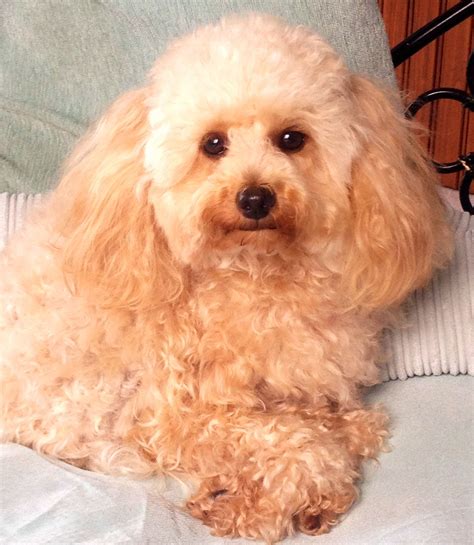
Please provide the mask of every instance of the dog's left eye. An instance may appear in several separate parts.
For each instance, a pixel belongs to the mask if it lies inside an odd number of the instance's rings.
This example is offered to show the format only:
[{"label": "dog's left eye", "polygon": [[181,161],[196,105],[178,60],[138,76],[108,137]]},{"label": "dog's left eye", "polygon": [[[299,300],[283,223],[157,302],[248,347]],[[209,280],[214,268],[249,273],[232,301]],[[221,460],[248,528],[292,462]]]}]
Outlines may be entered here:
[{"label": "dog's left eye", "polygon": [[304,147],[305,141],[305,134],[299,131],[291,130],[284,130],[278,138],[278,146],[282,151],[289,152],[295,152],[300,150]]},{"label": "dog's left eye", "polygon": [[211,133],[206,136],[203,141],[202,145],[202,149],[206,155],[211,157],[215,157],[223,155],[227,149],[227,139],[223,134],[219,133]]}]

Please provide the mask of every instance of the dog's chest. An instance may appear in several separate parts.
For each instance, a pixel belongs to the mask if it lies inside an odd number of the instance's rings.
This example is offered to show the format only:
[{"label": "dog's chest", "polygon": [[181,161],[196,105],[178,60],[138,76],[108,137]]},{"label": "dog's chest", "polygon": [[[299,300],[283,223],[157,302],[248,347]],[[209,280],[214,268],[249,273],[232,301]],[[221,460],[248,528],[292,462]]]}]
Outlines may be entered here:
[{"label": "dog's chest", "polygon": [[253,281],[243,276],[228,278],[226,282],[210,281],[197,289],[191,306],[197,325],[196,361],[199,372],[200,397],[211,400],[220,399],[232,404],[235,396],[249,396],[250,404],[255,396],[269,403],[273,400],[291,399],[308,400],[314,405],[334,393],[328,385],[333,384],[333,378],[340,375],[343,366],[362,354],[354,354],[354,339],[362,338],[358,323],[333,303],[337,295],[327,286],[282,279],[261,279]]},{"label": "dog's chest", "polygon": [[207,350],[211,345],[214,352],[219,345],[222,351],[237,352],[252,358],[276,356],[284,351],[291,350],[295,342],[317,341],[319,325],[321,321],[329,321],[329,311],[325,309],[317,290],[312,286],[307,286],[280,278],[251,280],[247,275],[236,275],[221,281],[213,280],[198,286],[192,305],[192,311],[198,322],[200,350]]}]

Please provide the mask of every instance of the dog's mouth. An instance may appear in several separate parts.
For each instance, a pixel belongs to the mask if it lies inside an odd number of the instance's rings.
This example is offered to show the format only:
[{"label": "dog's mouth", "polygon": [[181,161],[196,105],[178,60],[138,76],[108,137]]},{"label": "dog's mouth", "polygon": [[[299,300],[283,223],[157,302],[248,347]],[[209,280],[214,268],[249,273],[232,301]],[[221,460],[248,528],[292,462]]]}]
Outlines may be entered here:
[{"label": "dog's mouth", "polygon": [[256,220],[237,227],[237,230],[242,231],[253,231],[272,230],[276,230],[278,227],[275,222],[264,222]]},{"label": "dog's mouth", "polygon": [[243,246],[248,244],[265,245],[271,244],[273,246],[279,243],[280,239],[294,238],[295,234],[294,224],[287,224],[279,218],[268,217],[257,220],[253,220],[241,218],[231,223],[221,224],[219,230],[223,238],[224,245],[231,245]]},{"label": "dog's mouth", "polygon": [[237,223],[232,226],[234,228],[231,230],[250,232],[254,231],[275,230],[279,227],[274,217],[270,216],[257,220],[243,218]]},{"label": "dog's mouth", "polygon": [[292,222],[285,222],[284,219],[270,216],[257,220],[243,218],[239,218],[233,221],[218,223],[219,230],[224,236],[233,238],[232,235],[240,236],[244,236],[245,240],[264,239],[270,236],[273,238],[279,235],[286,236],[294,234],[294,226]]}]

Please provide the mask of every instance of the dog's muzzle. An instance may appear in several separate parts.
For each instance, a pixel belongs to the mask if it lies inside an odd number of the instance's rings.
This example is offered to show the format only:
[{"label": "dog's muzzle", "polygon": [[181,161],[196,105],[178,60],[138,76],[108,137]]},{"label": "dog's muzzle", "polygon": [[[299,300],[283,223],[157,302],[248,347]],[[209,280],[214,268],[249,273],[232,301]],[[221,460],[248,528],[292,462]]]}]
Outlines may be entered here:
[{"label": "dog's muzzle", "polygon": [[236,194],[236,204],[241,214],[248,219],[259,220],[267,216],[276,203],[276,196],[273,190],[267,186],[250,186],[244,188]]}]

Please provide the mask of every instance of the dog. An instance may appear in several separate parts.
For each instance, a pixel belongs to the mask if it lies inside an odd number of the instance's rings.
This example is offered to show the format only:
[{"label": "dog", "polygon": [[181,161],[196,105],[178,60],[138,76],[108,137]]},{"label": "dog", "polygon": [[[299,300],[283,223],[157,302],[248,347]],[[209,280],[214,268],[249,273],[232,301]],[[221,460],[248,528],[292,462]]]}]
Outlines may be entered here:
[{"label": "dog", "polygon": [[338,55],[317,34],[264,15],[231,16],[174,42],[155,64],[147,84],[120,97],[80,142],[66,166],[61,182],[1,255],[0,359],[2,368],[2,437],[92,471],[140,476],[185,474],[196,485],[185,507],[219,536],[241,536],[273,543],[298,531],[313,535],[328,531],[355,501],[362,463],[385,448],[388,423],[383,409],[364,406],[362,389],[379,381],[380,334],[407,295],[424,284],[449,259],[452,243],[432,168],[420,146],[412,122],[404,118],[398,99],[363,77],[350,72]]}]

